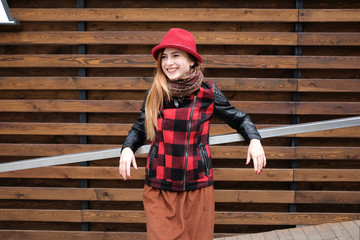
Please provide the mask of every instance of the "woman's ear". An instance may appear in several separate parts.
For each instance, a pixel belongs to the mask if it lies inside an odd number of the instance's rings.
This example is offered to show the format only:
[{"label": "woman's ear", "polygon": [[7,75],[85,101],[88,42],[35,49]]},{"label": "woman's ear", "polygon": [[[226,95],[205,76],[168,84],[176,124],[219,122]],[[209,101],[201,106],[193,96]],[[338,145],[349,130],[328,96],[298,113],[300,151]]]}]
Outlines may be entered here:
[{"label": "woman's ear", "polygon": [[190,68],[194,68],[196,65],[195,61],[191,59],[190,64]]},{"label": "woman's ear", "polygon": [[195,61],[194,60],[190,58],[190,66],[192,69],[195,65]]}]

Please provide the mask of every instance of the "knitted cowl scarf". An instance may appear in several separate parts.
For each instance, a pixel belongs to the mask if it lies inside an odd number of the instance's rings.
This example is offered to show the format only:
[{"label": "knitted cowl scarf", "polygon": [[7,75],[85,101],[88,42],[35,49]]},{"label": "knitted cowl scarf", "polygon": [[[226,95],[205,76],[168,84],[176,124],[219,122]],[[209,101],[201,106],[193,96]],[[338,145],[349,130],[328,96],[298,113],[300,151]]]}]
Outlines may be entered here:
[{"label": "knitted cowl scarf", "polygon": [[203,76],[202,72],[195,69],[191,69],[178,78],[173,80],[167,79],[168,84],[168,88],[170,92],[173,97],[182,98],[191,94],[200,88],[201,84],[203,80]]}]

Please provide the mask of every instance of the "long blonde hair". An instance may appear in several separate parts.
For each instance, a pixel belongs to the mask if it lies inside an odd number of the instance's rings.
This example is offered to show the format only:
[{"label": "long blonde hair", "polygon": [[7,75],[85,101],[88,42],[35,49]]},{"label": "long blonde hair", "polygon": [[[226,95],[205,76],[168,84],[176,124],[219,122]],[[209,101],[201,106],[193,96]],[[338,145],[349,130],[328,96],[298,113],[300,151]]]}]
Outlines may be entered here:
[{"label": "long blonde hair", "polygon": [[155,130],[157,127],[157,119],[160,111],[163,107],[164,101],[164,97],[166,99],[170,99],[170,93],[167,86],[167,82],[165,74],[162,70],[161,63],[162,51],[160,51],[158,55],[157,62],[156,73],[152,85],[150,89],[146,100],[145,111],[145,128],[147,139],[152,140],[155,136]]},{"label": "long blonde hair", "polygon": [[[145,107],[145,129],[146,135],[148,140],[151,140],[155,138],[155,129],[157,129],[157,121],[159,113],[163,109],[164,101],[167,101],[171,99],[171,94],[168,88],[166,76],[162,69],[162,64],[161,62],[164,49],[159,52],[157,59],[157,64],[155,77],[147,97]],[[197,59],[190,54],[189,53],[189,57],[195,62],[194,67],[200,71],[202,71],[199,63]]]}]

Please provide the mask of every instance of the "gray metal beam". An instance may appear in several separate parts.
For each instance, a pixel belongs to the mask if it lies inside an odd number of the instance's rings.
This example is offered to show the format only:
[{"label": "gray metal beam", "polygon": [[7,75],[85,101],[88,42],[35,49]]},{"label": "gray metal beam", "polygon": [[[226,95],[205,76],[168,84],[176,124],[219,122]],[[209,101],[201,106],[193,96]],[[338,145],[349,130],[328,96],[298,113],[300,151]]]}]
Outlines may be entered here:
[{"label": "gray metal beam", "polygon": [[[87,152],[46,157],[24,160],[0,164],[0,172],[4,172],[29,169],[43,167],[90,161],[119,157],[121,148],[115,148],[111,149]],[[261,129],[259,131],[262,138],[266,138],[283,136],[311,132],[335,129],[358,126],[360,126],[360,116],[352,117],[333,120],[320,121],[301,124],[296,124],[285,126]],[[215,145],[227,143],[244,141],[240,134],[234,133],[235,134],[230,134],[211,136],[210,139],[210,145]],[[137,150],[135,154],[144,154],[149,152],[150,145],[144,145]]]},{"label": "gray metal beam", "polygon": [[1,0],[0,3],[0,25],[12,25],[19,24],[19,22],[17,20],[13,19],[13,17],[11,13],[10,9],[6,0]]}]

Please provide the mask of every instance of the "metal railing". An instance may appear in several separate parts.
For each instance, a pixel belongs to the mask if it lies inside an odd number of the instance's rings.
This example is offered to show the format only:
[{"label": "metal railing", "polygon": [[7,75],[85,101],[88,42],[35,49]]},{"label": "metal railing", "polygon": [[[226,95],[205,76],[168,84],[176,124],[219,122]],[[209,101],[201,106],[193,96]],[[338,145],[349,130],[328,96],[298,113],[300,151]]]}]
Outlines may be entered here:
[{"label": "metal railing", "polygon": [[[29,169],[43,167],[90,161],[99,160],[111,158],[120,157],[120,152],[121,148],[115,148],[103,150],[79,153],[37,158],[33,159],[10,162],[0,164],[0,172],[4,172]],[[276,127],[260,129],[259,132],[262,138],[266,138],[282,136],[319,131],[351,127],[360,126],[360,116],[352,117],[339,119],[313,122]],[[214,145],[227,143],[245,141],[237,132],[232,134],[228,134],[211,136],[209,141],[210,145]],[[144,145],[138,149],[135,154],[143,154],[148,153],[150,149],[150,145]]]}]

